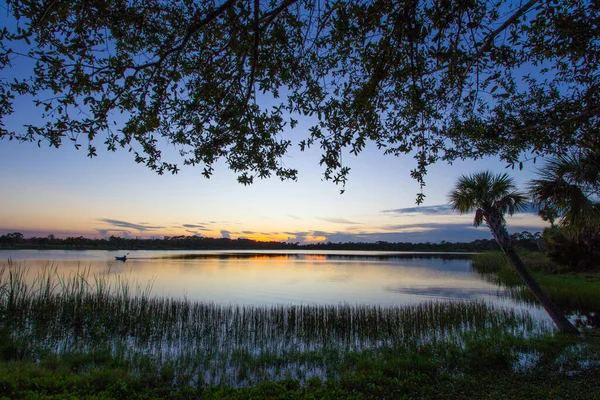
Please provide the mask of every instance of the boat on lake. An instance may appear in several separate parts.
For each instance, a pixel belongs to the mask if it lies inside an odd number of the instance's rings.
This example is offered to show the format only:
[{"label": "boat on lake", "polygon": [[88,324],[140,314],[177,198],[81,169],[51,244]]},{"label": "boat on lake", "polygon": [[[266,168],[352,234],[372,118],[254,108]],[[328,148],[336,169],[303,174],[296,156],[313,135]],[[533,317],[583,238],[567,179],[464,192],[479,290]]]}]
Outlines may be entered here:
[{"label": "boat on lake", "polygon": [[127,259],[127,254],[123,256],[115,256],[115,259],[118,261],[126,261]]}]

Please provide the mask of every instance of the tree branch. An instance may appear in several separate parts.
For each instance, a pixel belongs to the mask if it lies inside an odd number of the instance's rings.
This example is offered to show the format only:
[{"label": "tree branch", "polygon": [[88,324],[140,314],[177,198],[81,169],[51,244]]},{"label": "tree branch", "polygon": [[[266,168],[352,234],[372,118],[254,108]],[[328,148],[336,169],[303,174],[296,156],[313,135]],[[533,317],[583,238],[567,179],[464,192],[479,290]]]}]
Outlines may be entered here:
[{"label": "tree branch", "polygon": [[253,53],[250,76],[246,95],[245,100],[245,104],[248,104],[253,91],[256,69],[258,65],[259,48],[260,38],[260,23],[259,19],[260,1],[258,0],[254,0],[254,15],[255,21],[254,32],[253,49]]},{"label": "tree branch", "polygon": [[489,50],[497,36],[514,23],[530,9],[539,0],[531,0],[528,2],[518,10],[499,27],[488,35],[484,43],[476,52],[473,56],[473,59],[465,70],[462,79],[463,82],[470,70],[476,62],[485,52]]},{"label": "tree branch", "polygon": [[475,55],[475,58],[479,58],[485,51],[488,51],[497,36],[515,22],[529,10],[539,0],[531,0],[523,6],[518,10],[509,18],[498,28],[489,35],[486,39],[484,43],[480,48]]},{"label": "tree branch", "polygon": [[193,35],[202,28],[210,23],[226,10],[234,6],[239,0],[228,0],[218,8],[209,13],[201,20],[189,26],[185,35],[179,45],[171,48],[161,55],[157,61],[152,62],[138,66],[134,69],[143,69],[161,64],[168,56],[176,52],[183,50]]},{"label": "tree branch", "polygon": [[298,1],[299,0],[285,0],[276,8],[267,13],[260,19],[259,23],[260,25],[264,24],[267,26],[280,14],[289,7]]},{"label": "tree branch", "polygon": [[568,118],[558,121],[554,121],[551,119],[548,123],[544,124],[529,126],[513,130],[511,133],[515,134],[528,132],[557,127],[565,124],[585,118],[589,116],[596,115],[600,112],[600,107],[594,107],[577,114],[573,115]]}]

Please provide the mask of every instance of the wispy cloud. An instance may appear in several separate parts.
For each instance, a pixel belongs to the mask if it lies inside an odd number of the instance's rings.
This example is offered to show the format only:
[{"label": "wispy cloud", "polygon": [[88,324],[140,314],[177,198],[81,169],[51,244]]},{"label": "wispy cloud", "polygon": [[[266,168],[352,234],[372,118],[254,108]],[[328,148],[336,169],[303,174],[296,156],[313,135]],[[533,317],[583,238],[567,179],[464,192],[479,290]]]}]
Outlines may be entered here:
[{"label": "wispy cloud", "polygon": [[[424,206],[404,208],[383,210],[382,212],[385,213],[399,214],[403,215],[407,214],[432,215],[456,215],[457,213],[452,208],[449,204],[439,204],[441,205]],[[532,214],[536,214],[537,210],[533,204],[530,201],[523,210],[518,213]]]},{"label": "wispy cloud", "polygon": [[303,220],[303,218],[290,214],[287,214],[288,217],[298,220]]},{"label": "wispy cloud", "polygon": [[286,231],[281,233],[288,235],[303,235],[301,236],[307,235],[310,233],[308,232],[296,232]]},{"label": "wispy cloud", "polygon": [[206,229],[204,225],[196,224],[183,224],[182,226],[186,228],[195,229],[206,230]]},{"label": "wispy cloud", "polygon": [[155,226],[143,224],[135,223],[131,223],[126,221],[116,220],[105,218],[100,218],[102,219],[97,219],[98,221],[113,225],[114,226],[122,228],[137,229],[135,230],[143,231],[159,229],[163,229],[163,226]]},{"label": "wispy cloud", "polygon": [[186,229],[185,232],[188,233],[189,233],[195,236],[201,236],[203,235],[203,231],[202,233],[201,230]]},{"label": "wispy cloud", "polygon": [[329,218],[321,217],[323,218],[318,218],[318,219],[329,222],[333,223],[342,224],[359,224],[359,223],[347,220],[348,219],[340,218]]},{"label": "wispy cloud", "polygon": [[377,230],[389,231],[402,232],[419,232],[427,230],[436,229],[459,228],[457,227],[466,228],[470,228],[473,224],[468,222],[462,223],[437,223],[432,223],[405,224],[390,225],[386,225],[382,226]]},{"label": "wispy cloud", "polygon": [[441,205],[425,206],[405,208],[383,210],[382,213],[407,214],[413,214],[436,215],[441,215],[454,213],[450,205],[446,204]]}]

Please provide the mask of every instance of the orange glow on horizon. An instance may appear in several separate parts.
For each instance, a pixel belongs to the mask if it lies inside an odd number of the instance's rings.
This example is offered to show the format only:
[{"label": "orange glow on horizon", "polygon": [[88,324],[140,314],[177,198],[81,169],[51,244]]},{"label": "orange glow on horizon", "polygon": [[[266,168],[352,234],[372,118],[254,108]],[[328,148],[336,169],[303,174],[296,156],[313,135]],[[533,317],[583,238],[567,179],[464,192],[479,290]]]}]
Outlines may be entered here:
[{"label": "orange glow on horizon", "polygon": [[324,236],[306,236],[305,239],[305,243],[314,243],[323,242],[328,239]]},{"label": "orange glow on horizon", "polygon": [[289,235],[274,233],[276,234],[268,234],[259,233],[255,234],[246,234],[236,235],[232,234],[232,239],[244,238],[247,239],[262,242],[268,242],[275,241],[277,242],[286,241],[289,239],[291,239]]}]

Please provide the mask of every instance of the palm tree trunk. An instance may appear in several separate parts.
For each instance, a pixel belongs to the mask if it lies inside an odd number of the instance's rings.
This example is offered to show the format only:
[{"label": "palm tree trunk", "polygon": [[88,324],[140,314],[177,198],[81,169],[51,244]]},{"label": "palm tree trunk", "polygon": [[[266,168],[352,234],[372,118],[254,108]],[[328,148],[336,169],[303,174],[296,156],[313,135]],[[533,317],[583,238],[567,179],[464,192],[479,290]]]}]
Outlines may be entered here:
[{"label": "palm tree trunk", "polygon": [[566,318],[564,314],[546,295],[530,273],[514,249],[511,243],[507,232],[503,225],[497,219],[489,217],[486,221],[492,232],[496,240],[499,244],[520,277],[528,289],[532,292],[535,297],[548,313],[561,332],[572,334],[578,334],[579,332],[571,322]]}]

